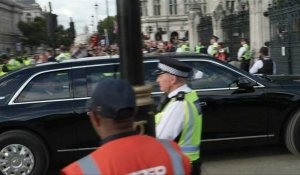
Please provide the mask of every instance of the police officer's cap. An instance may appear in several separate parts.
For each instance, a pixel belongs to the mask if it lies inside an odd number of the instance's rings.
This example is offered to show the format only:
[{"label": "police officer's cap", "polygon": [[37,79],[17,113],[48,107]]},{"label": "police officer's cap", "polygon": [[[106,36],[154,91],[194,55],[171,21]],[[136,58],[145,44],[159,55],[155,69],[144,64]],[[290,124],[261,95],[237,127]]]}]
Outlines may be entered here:
[{"label": "police officer's cap", "polygon": [[184,78],[188,78],[192,69],[189,65],[183,62],[181,62],[175,59],[166,57],[162,57],[164,58],[161,58],[159,63],[158,64],[158,69],[154,72],[158,75],[162,73],[167,73],[180,77]]},{"label": "police officer's cap", "polygon": [[212,35],[211,38],[217,40],[220,38],[214,35]]},{"label": "police officer's cap", "polygon": [[108,78],[102,80],[98,82],[90,100],[88,101],[87,105],[90,111],[94,111],[98,113],[102,117],[109,118],[115,120],[125,120],[130,118],[134,116],[136,110],[135,109],[136,105],[135,98],[135,94],[133,89],[129,83],[123,80],[117,79]]}]

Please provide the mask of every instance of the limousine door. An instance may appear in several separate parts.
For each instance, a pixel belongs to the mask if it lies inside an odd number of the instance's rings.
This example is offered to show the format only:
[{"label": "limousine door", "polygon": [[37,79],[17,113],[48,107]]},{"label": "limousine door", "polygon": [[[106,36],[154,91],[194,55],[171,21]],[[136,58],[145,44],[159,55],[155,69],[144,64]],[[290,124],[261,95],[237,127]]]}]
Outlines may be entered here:
[{"label": "limousine door", "polygon": [[[265,97],[264,88],[262,85],[255,82],[237,71],[217,62],[206,60],[199,61],[192,61],[188,62],[194,67],[194,75],[190,82],[191,87],[198,92],[203,110],[203,133],[202,142],[223,142],[228,141],[234,144],[238,141],[242,140],[252,142],[254,138],[259,141],[265,142],[267,137],[267,106],[264,101]],[[248,81],[254,84],[249,89],[245,89],[237,87],[237,82],[242,77]]]}]

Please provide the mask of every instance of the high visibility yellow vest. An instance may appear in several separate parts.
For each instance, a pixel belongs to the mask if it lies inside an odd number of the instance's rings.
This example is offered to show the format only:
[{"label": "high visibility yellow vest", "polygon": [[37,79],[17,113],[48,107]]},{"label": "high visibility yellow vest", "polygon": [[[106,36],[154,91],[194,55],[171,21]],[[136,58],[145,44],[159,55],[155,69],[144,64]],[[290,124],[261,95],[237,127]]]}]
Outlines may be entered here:
[{"label": "high visibility yellow vest", "polygon": [[[183,152],[184,154],[188,156],[191,162],[196,160],[199,159],[200,155],[200,147],[202,128],[202,112],[198,96],[196,92],[195,91],[191,91],[191,92],[185,94],[183,99],[185,116],[184,120],[184,124],[182,132],[181,132],[178,144]],[[177,100],[175,96],[171,100],[164,108],[160,113],[156,114],[155,118],[155,122],[156,126],[158,125],[162,118],[166,108]],[[177,117],[175,116],[167,116],[170,117]]]},{"label": "high visibility yellow vest", "polygon": [[16,59],[12,58],[13,59],[10,59],[6,65],[9,71],[12,71],[18,69],[22,67],[22,64],[18,61]]},{"label": "high visibility yellow vest", "polygon": [[242,58],[242,60],[250,60],[251,59],[251,55],[250,46],[246,44],[243,45],[243,47],[247,50],[243,53]]},{"label": "high visibility yellow vest", "polygon": [[67,52],[66,53],[62,53],[55,58],[58,62],[60,62],[64,60],[70,59],[71,58],[71,54]]},{"label": "high visibility yellow vest", "polygon": [[184,43],[181,47],[182,52],[189,52],[190,51],[189,47],[185,44]]},{"label": "high visibility yellow vest", "polygon": [[204,46],[197,44],[195,48],[195,52],[198,53],[200,53],[202,48],[204,48]]},{"label": "high visibility yellow vest", "polygon": [[215,44],[210,45],[212,49],[211,48],[211,53],[207,53],[210,54],[212,56],[216,56],[218,49],[218,43],[213,43]]},{"label": "high visibility yellow vest", "polygon": [[24,58],[23,61],[24,65],[27,66],[31,64],[32,63],[30,58]]}]

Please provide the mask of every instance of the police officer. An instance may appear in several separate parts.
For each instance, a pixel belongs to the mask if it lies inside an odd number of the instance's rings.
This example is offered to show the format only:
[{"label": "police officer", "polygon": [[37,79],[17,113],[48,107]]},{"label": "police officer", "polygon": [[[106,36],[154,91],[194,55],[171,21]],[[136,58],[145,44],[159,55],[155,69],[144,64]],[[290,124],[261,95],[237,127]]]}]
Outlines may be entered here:
[{"label": "police officer", "polygon": [[262,74],[269,75],[276,74],[276,69],[275,63],[268,55],[268,48],[266,47],[261,47],[259,53],[259,59],[255,60],[255,62],[249,71],[250,73],[255,74]]},{"label": "police officer", "polygon": [[159,110],[160,112],[155,116],[156,130],[156,137],[162,139],[171,139],[177,142],[184,154],[188,156],[192,165],[192,174],[200,174],[200,144],[202,128],[202,119],[201,108],[199,103],[199,99],[196,92],[191,90],[186,83],[192,68],[188,65],[175,59],[169,58],[161,58],[156,72],[158,76],[156,80],[160,87],[160,90],[167,94],[167,100],[162,105]]},{"label": "police officer", "polygon": [[217,53],[218,47],[218,42],[219,38],[217,36],[213,35],[210,40],[211,45],[208,47],[207,52],[208,54],[215,57]]},{"label": "police officer", "polygon": [[237,57],[240,62],[241,62],[240,67],[241,69],[247,71],[248,73],[249,69],[251,56],[251,52],[250,47],[248,44],[246,39],[245,38],[241,38],[240,43],[241,43],[241,47],[239,49],[238,53],[238,57]]},{"label": "police officer", "polygon": [[203,49],[205,48],[202,44],[201,40],[199,40],[195,47],[194,51],[197,53],[203,53]]},{"label": "police officer", "polygon": [[65,46],[61,45],[59,49],[59,53],[60,52],[58,56],[55,57],[55,60],[59,62],[64,61],[62,60],[67,60],[71,58],[71,55],[67,50]]},{"label": "police officer", "polygon": [[107,174],[111,175],[132,174],[132,175],[139,174],[190,174],[190,168],[189,159],[181,152],[179,147],[174,142],[166,140],[158,140],[152,137],[143,135],[138,135],[133,129],[133,117],[136,111],[135,96],[133,89],[128,83],[122,80],[112,79],[104,79],[98,83],[93,94],[88,106],[90,110],[89,114],[91,123],[102,140],[101,147],[87,156],[73,163],[65,168],[60,172],[64,175],[88,175]]}]

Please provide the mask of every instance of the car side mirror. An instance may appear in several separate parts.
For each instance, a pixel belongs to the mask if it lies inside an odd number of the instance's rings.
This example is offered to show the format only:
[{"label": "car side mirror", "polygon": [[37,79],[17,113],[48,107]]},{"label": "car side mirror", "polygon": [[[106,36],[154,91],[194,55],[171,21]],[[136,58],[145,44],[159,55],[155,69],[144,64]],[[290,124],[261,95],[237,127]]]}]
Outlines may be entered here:
[{"label": "car side mirror", "polygon": [[237,81],[237,87],[240,89],[246,90],[250,90],[254,88],[252,87],[256,84],[254,83],[248,79],[244,77],[240,77]]}]

